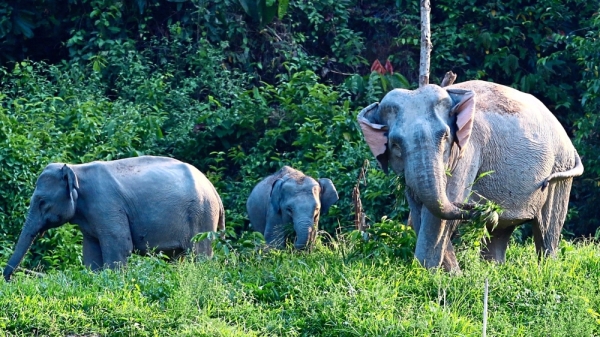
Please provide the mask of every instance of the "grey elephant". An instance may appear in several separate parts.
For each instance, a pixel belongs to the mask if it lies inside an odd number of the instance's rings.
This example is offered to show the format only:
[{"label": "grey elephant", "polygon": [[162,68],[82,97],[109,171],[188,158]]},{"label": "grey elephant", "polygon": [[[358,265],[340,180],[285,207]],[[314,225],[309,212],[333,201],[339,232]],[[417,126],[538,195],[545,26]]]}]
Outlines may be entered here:
[{"label": "grey elephant", "polygon": [[322,178],[317,181],[301,172],[288,166],[284,166],[280,171],[267,177],[257,184],[251,192],[247,201],[247,212],[253,229],[262,233],[270,246],[281,248],[285,245],[284,225],[292,223],[296,235],[295,248],[304,249],[308,243],[313,241],[315,237],[320,214],[326,214],[331,206],[339,199],[334,184],[330,179]]},{"label": "grey elephant", "polygon": [[142,156],[133,158],[73,165],[58,163],[49,164],[38,177],[26,220],[14,252],[3,272],[4,278],[8,281],[37,235],[42,232],[69,222],[78,225],[83,235],[83,263],[93,270],[105,267],[113,268],[126,263],[128,257],[134,252],[145,254],[148,249],[155,249],[173,257],[192,248],[198,254],[212,255],[211,243],[206,240],[196,243],[190,241],[196,233],[224,229],[225,222],[223,205],[219,195],[209,180],[193,166],[171,158],[151,156]]},{"label": "grey elephant", "polygon": [[[503,263],[510,236],[517,225],[532,221],[534,240],[538,254],[554,256],[567,211],[572,178],[583,174],[583,165],[565,130],[551,112],[535,97],[512,88],[484,81],[469,81],[442,88],[436,85],[427,85],[413,91],[396,89],[388,93],[381,102],[372,104],[359,113],[358,120],[368,145],[384,170],[389,166],[398,174],[404,174],[412,224],[417,234],[416,257],[426,268],[442,266],[447,270],[459,270],[450,237],[460,221],[474,217],[473,205],[484,198],[499,204],[503,209],[495,228],[489,225],[491,240],[482,249],[482,257]],[[489,171],[494,172],[477,180],[480,174]]]}]

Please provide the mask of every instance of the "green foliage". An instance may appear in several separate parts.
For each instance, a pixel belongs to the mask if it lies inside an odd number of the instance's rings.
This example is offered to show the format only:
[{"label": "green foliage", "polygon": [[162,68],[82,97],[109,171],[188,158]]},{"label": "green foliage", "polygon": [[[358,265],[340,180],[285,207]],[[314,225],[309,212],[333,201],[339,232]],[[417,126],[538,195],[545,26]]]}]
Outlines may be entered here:
[{"label": "green foliage", "polygon": [[192,239],[193,242],[198,242],[204,240],[211,240],[213,251],[216,254],[224,256],[229,256],[234,253],[239,254],[246,254],[256,252],[258,249],[265,248],[265,239],[261,233],[253,231],[245,231],[239,237],[233,228],[227,228],[223,231],[217,232],[205,232],[196,234]]},{"label": "green foliage", "polygon": [[396,88],[409,89],[411,86],[407,79],[403,75],[398,73],[390,74],[382,74],[374,71],[369,74],[361,77],[359,74],[353,74],[346,79],[342,87],[352,94],[355,102],[363,105],[367,105],[382,98],[388,92]]},{"label": "green foliage", "polygon": [[475,247],[479,247],[491,238],[490,232],[497,226],[499,217],[503,210],[500,206],[491,201],[486,199],[484,202],[479,202],[473,207],[472,211],[475,215],[465,223],[460,223],[458,230],[461,244],[469,248]]},{"label": "green foliage", "polygon": [[452,69],[459,74],[459,80],[476,79],[488,80],[512,86],[520,90],[533,94],[545,102],[562,120],[576,103],[575,87],[571,83],[578,81],[580,77],[577,64],[570,53],[565,53],[566,42],[565,35],[570,34],[578,27],[586,27],[586,21],[598,7],[588,2],[578,1],[571,2],[515,0],[501,3],[497,2],[481,3],[465,0],[439,4],[433,7],[433,25],[439,27],[440,33],[433,36],[434,51],[432,55],[433,73],[443,74],[444,69]]},{"label": "green foliage", "polygon": [[274,0],[238,0],[244,9],[244,10],[261,28],[270,23],[277,16],[281,20],[287,11],[289,3],[289,0],[282,0],[278,1]]},{"label": "green foliage", "polygon": [[375,263],[370,259],[358,259],[348,262],[342,252],[350,248],[329,249],[322,247],[309,254],[286,251],[271,251],[262,253],[218,255],[212,259],[168,264],[159,256],[148,258],[133,258],[124,270],[94,273],[81,269],[52,272],[42,279],[18,274],[11,283],[0,282],[0,333],[8,335],[26,335],[63,336],[67,335],[154,336],[375,336],[482,336],[483,282],[489,280],[488,318],[487,335],[500,336],[591,336],[600,334],[600,296],[597,291],[600,275],[599,251],[596,244],[567,244],[557,259],[538,260],[533,245],[513,245],[508,251],[507,264],[499,265],[481,261],[476,251],[459,251],[459,259],[466,264],[461,275],[425,271],[416,261],[395,260],[388,263]]},{"label": "green foliage", "polygon": [[[39,279],[31,279],[27,282],[13,285],[5,283],[1,292],[6,295],[0,301],[3,313],[0,318],[0,329],[3,333],[32,334],[40,333],[44,335],[54,336],[84,333],[91,330],[103,334],[109,332],[114,335],[148,335],[147,329],[153,330],[164,324],[160,321],[173,319],[164,314],[167,303],[178,287],[179,279],[173,272],[172,266],[168,264],[159,256],[141,259],[134,257],[125,270],[118,272],[107,270],[100,273],[94,273],[84,269],[72,270]],[[62,326],[56,326],[56,319],[51,312],[58,313],[64,309],[70,312],[60,319]],[[38,305],[25,311],[19,311],[34,303]],[[65,300],[63,309],[58,309],[57,305]]]},{"label": "green foliage", "polygon": [[324,1],[302,2],[304,1],[291,2],[293,27],[301,32],[297,38],[312,50],[326,49],[327,62],[329,67],[337,68],[336,63],[343,69],[347,67],[355,68],[369,64],[361,54],[365,49],[365,38],[360,30],[351,26],[351,15],[357,4],[353,1],[322,0]]},{"label": "green foliage", "polygon": [[[235,92],[235,100],[225,100],[227,96],[221,93],[222,102],[208,96],[210,107],[201,111],[187,110],[178,116],[192,123],[187,125],[174,125],[170,132],[176,134],[177,145],[172,153],[177,157],[184,158],[201,168],[209,168],[209,178],[213,179],[227,207],[227,225],[243,230],[247,226],[245,202],[250,192],[256,183],[285,165],[290,165],[314,177],[327,177],[333,180],[340,195],[340,201],[330,209],[329,215],[321,217],[320,227],[333,235],[337,226],[345,228],[351,226],[352,214],[350,195],[366,150],[355,122],[355,113],[350,111],[350,103],[343,94],[318,82],[318,77],[311,71],[300,71],[283,75],[276,85],[265,84],[248,90]],[[379,175],[383,180],[375,183],[388,191],[378,191],[379,195],[370,195],[371,201],[379,204],[372,209],[381,216],[396,203],[386,201],[390,195],[399,192],[389,186],[397,179],[391,176]],[[189,132],[196,124],[200,130],[196,132]],[[168,133],[164,139],[171,139]]]},{"label": "green foliage", "polygon": [[[474,194],[476,194],[479,200],[476,204],[475,203],[470,211],[474,215],[465,223],[461,223],[458,229],[460,240],[460,244],[469,248],[475,247],[479,247],[491,238],[490,231],[494,230],[498,224],[499,216],[502,214],[503,210],[499,205],[488,199],[480,195],[475,191],[471,190],[471,191],[466,199],[468,200]],[[477,182],[485,177],[494,173],[494,170],[480,173],[472,184],[473,187]]]},{"label": "green foliage", "polygon": [[412,228],[383,216],[380,222],[371,225],[364,231],[355,230],[347,234],[349,244],[353,247],[350,252],[349,257],[352,259],[372,259],[379,262],[386,262],[390,259],[399,259],[408,260],[412,259],[414,250],[416,245],[416,234]]},{"label": "green foliage", "polygon": [[590,22],[591,26],[584,37],[573,37],[569,45],[569,51],[575,54],[582,69],[583,78],[580,82],[583,92],[580,103],[583,107],[583,112],[574,123],[575,133],[574,143],[582,159],[585,169],[583,177],[574,181],[574,189],[577,197],[576,210],[572,214],[574,221],[580,223],[580,227],[572,228],[578,234],[591,234],[600,227],[600,220],[595,201],[600,199],[600,158],[598,150],[600,146],[600,135],[597,130],[600,123],[600,77],[600,56],[597,52],[600,47],[600,16],[596,15]]}]

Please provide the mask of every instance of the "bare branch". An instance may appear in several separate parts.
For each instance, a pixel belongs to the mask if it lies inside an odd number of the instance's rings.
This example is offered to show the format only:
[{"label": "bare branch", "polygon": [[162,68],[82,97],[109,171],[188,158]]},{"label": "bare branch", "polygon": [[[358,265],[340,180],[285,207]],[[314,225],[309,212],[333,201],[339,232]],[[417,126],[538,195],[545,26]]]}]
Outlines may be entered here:
[{"label": "bare branch", "polygon": [[357,230],[364,231],[366,228],[365,218],[365,214],[363,210],[360,195],[360,185],[361,181],[366,185],[366,171],[369,164],[369,160],[365,160],[357,178],[356,184],[352,192],[352,198],[355,211],[355,216],[354,220],[355,224]]},{"label": "bare branch", "polygon": [[17,270],[20,271],[24,272],[25,274],[34,276],[39,277],[44,277],[47,275],[43,273],[42,273],[27,269],[19,267],[18,266]]}]

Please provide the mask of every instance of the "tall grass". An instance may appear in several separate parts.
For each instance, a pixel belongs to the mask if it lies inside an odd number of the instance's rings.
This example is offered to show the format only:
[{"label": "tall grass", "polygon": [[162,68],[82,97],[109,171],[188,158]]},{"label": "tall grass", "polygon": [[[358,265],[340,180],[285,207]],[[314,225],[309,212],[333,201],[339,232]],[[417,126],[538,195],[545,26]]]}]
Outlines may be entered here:
[{"label": "tall grass", "polygon": [[7,335],[42,335],[55,336],[78,335],[141,336],[481,336],[484,280],[488,278],[490,286],[488,336],[600,336],[600,249],[593,243],[570,244],[565,242],[557,259],[538,261],[532,244],[510,247],[505,265],[496,265],[481,261],[474,250],[458,253],[464,271],[459,275],[424,270],[414,261],[375,259],[347,259],[349,246],[343,244],[335,248],[318,247],[313,253],[274,251],[240,255],[235,253],[196,262],[186,260],[169,264],[158,257],[144,258],[133,256],[128,267],[120,271],[89,272],[84,269],[51,272],[43,279],[18,274],[12,283],[0,283],[0,331]]}]

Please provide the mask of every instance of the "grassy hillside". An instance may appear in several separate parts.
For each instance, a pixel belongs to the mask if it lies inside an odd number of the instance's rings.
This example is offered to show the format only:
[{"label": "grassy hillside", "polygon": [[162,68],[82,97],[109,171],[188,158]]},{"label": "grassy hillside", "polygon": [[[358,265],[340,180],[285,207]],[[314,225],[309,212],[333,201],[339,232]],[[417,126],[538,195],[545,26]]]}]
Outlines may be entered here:
[{"label": "grassy hillside", "polygon": [[482,262],[474,250],[461,252],[459,257],[464,272],[457,276],[423,270],[415,261],[354,259],[348,258],[351,248],[347,243],[331,248],[319,247],[312,253],[276,252],[220,255],[209,261],[166,263],[158,257],[133,259],[126,269],[118,272],[106,271],[96,274],[80,269],[49,273],[42,279],[18,274],[12,283],[0,283],[0,331],[7,335],[32,335],[188,336],[482,336],[483,282],[488,277],[490,287],[488,336],[596,336],[600,334],[600,248],[594,244],[572,244],[564,242],[558,259],[538,262],[532,244],[511,246],[508,253],[508,263],[498,266]]}]

